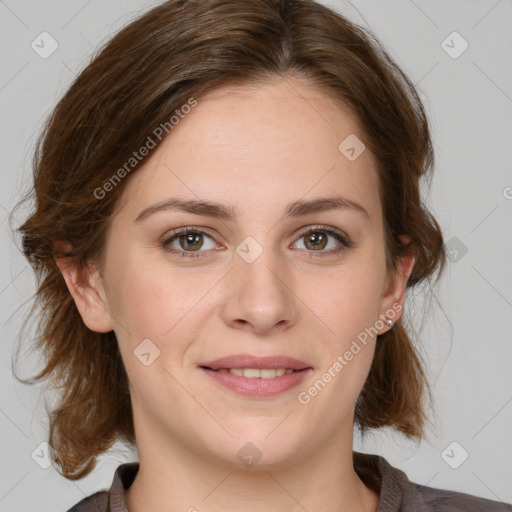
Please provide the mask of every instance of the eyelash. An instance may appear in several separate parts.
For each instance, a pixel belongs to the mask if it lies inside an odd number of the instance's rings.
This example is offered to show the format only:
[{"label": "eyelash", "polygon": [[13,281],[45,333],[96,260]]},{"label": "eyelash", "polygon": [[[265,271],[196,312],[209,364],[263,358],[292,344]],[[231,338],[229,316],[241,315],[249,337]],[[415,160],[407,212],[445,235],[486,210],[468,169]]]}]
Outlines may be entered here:
[{"label": "eyelash", "polygon": [[[160,244],[162,248],[171,253],[187,258],[193,258],[204,257],[199,254],[207,251],[185,251],[176,249],[171,246],[172,242],[180,236],[185,235],[190,233],[208,235],[216,244],[217,242],[212,234],[202,229],[193,227],[187,227],[178,230],[174,230],[171,235],[162,240]],[[338,254],[343,252],[354,245],[348,238],[329,228],[324,226],[312,226],[298,233],[298,240],[312,233],[321,232],[328,234],[337,240],[343,247],[334,250],[326,251],[317,251],[321,254],[311,254],[308,258],[322,257],[327,254],[329,255]],[[318,252],[305,249],[308,253]]]}]

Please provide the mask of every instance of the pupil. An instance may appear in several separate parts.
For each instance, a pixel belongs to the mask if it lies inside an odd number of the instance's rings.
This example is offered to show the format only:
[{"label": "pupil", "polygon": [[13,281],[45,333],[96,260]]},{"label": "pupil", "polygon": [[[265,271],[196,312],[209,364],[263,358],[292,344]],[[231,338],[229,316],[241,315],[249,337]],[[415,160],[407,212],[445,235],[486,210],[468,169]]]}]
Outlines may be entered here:
[{"label": "pupil", "polygon": [[309,240],[308,241],[312,246],[316,247],[320,246],[322,249],[325,244],[322,242],[325,242],[323,234],[313,233],[312,232],[309,236]]},{"label": "pupil", "polygon": [[310,238],[310,240],[311,240],[313,244],[317,244],[319,242],[319,238],[321,238],[316,234],[312,234]]},{"label": "pupil", "polygon": [[202,245],[200,241],[200,234],[188,233],[190,234],[185,235],[185,244],[190,248],[194,249],[198,248]]}]

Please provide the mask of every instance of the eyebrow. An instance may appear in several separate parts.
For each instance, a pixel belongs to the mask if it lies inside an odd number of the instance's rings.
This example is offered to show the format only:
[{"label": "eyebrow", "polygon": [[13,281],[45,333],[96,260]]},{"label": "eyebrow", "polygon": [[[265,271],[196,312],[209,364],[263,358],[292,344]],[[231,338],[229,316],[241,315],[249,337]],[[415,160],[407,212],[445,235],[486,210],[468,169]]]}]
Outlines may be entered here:
[{"label": "eyebrow", "polygon": [[[205,200],[196,200],[171,198],[150,206],[142,210],[135,219],[136,223],[141,222],[157,212],[168,211],[177,211],[215,218],[228,221],[236,221],[238,217],[238,211],[233,205],[224,205],[213,201]],[[356,212],[362,214],[371,224],[371,219],[368,213],[362,205],[352,200],[342,196],[333,196],[331,197],[322,197],[309,200],[299,200],[288,204],[283,215],[281,221],[290,218],[296,218],[314,213],[338,209]]]}]

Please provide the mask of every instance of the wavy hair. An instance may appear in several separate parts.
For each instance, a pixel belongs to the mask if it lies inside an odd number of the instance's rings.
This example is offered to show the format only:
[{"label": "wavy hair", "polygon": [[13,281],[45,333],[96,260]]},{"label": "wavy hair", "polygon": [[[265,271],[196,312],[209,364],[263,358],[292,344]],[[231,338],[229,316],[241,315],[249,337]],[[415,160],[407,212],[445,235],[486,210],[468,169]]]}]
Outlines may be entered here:
[{"label": "wavy hair", "polygon": [[[33,185],[21,201],[33,201],[30,214],[20,227],[22,249],[37,277],[35,300],[26,320],[37,313],[37,336],[33,347],[44,355],[44,367],[25,383],[44,381],[58,392],[58,399],[49,412],[49,438],[60,473],[68,479],[81,479],[93,469],[99,456],[119,440],[135,443],[133,419],[127,378],[114,332],[96,333],[86,327],[55,261],[57,257],[67,257],[84,269],[88,261],[101,260],[108,225],[129,175],[100,198],[98,192],[147,140],[154,131],[190,100],[224,85],[243,85],[296,77],[324,92],[353,114],[363,134],[363,142],[377,159],[388,268],[396,268],[397,259],[413,250],[416,258],[407,288],[440,278],[446,259],[441,229],[420,196],[421,178],[429,178],[433,170],[434,158],[428,118],[415,87],[370,31],[314,0],[215,0],[187,1],[169,0],[126,25],[99,49],[68,89],[49,116],[37,142],[33,162]],[[355,408],[355,423],[364,435],[368,429],[389,426],[411,438],[422,439],[425,423],[425,391],[431,396],[421,357],[402,319],[379,338],[371,368]],[[56,249],[59,241],[69,241],[71,250]],[[407,234],[412,241],[405,247],[398,235]],[[143,158],[131,170],[132,175],[147,158]]]}]

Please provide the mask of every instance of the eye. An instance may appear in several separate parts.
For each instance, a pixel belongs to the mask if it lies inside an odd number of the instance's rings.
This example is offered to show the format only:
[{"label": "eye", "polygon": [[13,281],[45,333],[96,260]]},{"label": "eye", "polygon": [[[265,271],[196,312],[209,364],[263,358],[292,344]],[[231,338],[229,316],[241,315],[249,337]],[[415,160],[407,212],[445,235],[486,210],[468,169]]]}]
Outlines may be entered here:
[{"label": "eye", "polygon": [[[303,245],[305,250],[309,252],[318,252],[321,254],[315,255],[310,255],[309,257],[321,256],[326,254],[336,254],[344,251],[348,248],[352,247],[353,245],[346,235],[343,235],[334,230],[324,226],[314,226],[308,228],[299,234],[299,240],[304,239]],[[324,250],[327,246],[331,250]],[[329,238],[333,239],[335,240],[329,240]]]},{"label": "eye", "polygon": [[[200,253],[210,250],[215,250],[218,245],[213,236],[209,233],[200,228],[192,227],[187,227],[175,230],[167,237],[161,241],[161,246],[168,252],[176,254],[182,257],[195,258],[203,256]],[[311,226],[299,233],[299,240],[305,239],[304,246],[304,250],[310,253],[320,253],[318,254],[309,254],[308,257],[315,257],[336,254],[340,253],[353,246],[353,243],[349,240],[347,236],[337,232],[330,228],[323,226]],[[210,240],[209,244],[205,242],[205,238]],[[323,250],[327,248],[331,250]]]},{"label": "eye", "polygon": [[[212,235],[201,229],[192,227],[187,227],[172,232],[172,235],[162,240],[161,245],[166,251],[177,254],[183,257],[200,257],[200,254],[195,254],[193,253],[205,252],[200,250],[201,249],[211,250],[215,248],[217,244]],[[204,241],[205,237],[211,240],[209,246]]]}]

